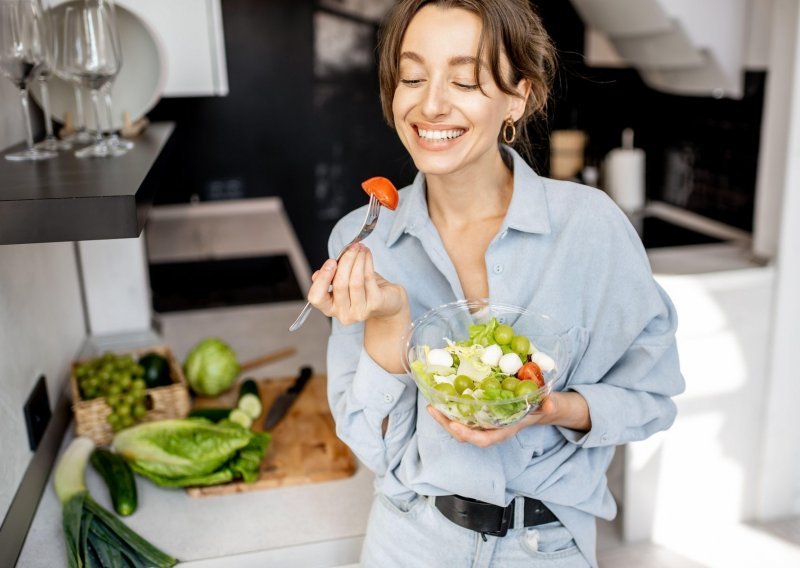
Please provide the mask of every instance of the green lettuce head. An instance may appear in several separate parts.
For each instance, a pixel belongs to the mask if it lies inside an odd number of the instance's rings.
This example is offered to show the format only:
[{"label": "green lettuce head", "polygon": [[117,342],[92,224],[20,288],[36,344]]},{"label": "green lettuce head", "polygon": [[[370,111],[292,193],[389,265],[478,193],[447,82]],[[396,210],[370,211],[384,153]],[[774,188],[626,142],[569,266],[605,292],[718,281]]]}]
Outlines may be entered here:
[{"label": "green lettuce head", "polygon": [[234,383],[240,371],[236,354],[230,346],[218,338],[206,338],[199,342],[189,353],[184,364],[184,373],[189,384],[193,391],[200,395],[215,396],[229,389]]}]

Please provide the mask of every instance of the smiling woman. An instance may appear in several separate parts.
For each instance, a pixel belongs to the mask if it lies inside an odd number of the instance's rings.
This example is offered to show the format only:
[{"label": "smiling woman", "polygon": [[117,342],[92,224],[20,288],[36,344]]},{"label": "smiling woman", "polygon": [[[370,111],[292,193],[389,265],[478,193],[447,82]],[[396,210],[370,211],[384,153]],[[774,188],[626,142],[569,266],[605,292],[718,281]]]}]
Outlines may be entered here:
[{"label": "smiling woman", "polygon": [[[613,518],[616,508],[604,476],[616,445],[644,438],[669,427],[676,416],[672,397],[684,389],[675,346],[676,315],[670,299],[654,281],[641,242],[626,217],[603,192],[585,186],[539,177],[512,146],[524,147],[526,124],[545,110],[556,57],[549,39],[528,0],[401,0],[385,20],[380,39],[380,88],[384,114],[420,171],[412,185],[400,190],[398,207],[383,214],[369,237],[314,273],[308,301],[334,320],[328,346],[328,395],[338,434],[376,475],[377,490],[362,554],[365,567],[463,567],[476,565],[566,567],[597,566],[595,518]],[[419,397],[415,381],[404,372],[401,345],[416,322],[436,307],[456,301],[488,301],[546,315],[570,353],[556,386],[537,410],[508,425],[492,429],[473,428],[450,420]],[[519,365],[502,367],[493,385],[530,381],[531,345],[514,348]],[[365,212],[363,207],[343,217],[331,234],[328,253],[334,257],[357,231]],[[478,407],[502,392],[487,383],[471,393]],[[425,354],[418,364],[446,372]],[[464,371],[454,363],[450,375]]]}]

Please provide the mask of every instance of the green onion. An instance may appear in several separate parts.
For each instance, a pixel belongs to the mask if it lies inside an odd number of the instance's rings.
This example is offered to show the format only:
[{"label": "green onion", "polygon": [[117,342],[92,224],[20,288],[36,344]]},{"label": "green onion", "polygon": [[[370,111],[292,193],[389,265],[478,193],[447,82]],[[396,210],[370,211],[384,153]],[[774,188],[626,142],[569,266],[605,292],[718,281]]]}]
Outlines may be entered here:
[{"label": "green onion", "polygon": [[102,507],[91,498],[85,484],[85,469],[95,445],[89,438],[77,437],[69,445],[56,467],[54,475],[54,487],[63,507],[63,527],[69,568],[120,566],[170,567],[176,565],[177,560],[158,549],[128,527],[113,514]]}]

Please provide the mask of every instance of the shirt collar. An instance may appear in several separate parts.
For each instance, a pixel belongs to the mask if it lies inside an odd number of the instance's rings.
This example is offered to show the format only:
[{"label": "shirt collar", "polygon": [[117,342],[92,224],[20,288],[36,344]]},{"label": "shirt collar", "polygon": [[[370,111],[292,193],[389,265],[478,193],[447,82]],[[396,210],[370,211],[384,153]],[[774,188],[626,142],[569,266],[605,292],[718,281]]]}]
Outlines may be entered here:
[{"label": "shirt collar", "polygon": [[[550,232],[550,224],[544,182],[515,150],[504,145],[500,148],[512,161],[514,176],[512,200],[500,231],[508,228],[530,233],[546,234]],[[393,223],[386,240],[387,246],[391,246],[405,233],[412,233],[429,219],[426,197],[426,188],[425,177],[422,172],[418,172],[412,184],[401,190],[399,203]]]}]

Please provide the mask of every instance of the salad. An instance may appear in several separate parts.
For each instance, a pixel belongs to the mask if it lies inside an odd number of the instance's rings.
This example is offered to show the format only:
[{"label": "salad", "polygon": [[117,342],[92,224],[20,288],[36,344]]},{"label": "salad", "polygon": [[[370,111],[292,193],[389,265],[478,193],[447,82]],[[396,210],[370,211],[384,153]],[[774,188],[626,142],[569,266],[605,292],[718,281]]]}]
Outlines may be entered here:
[{"label": "salad", "polygon": [[445,337],[446,347],[434,349],[427,345],[417,346],[417,358],[410,362],[410,367],[423,393],[433,406],[452,419],[469,426],[496,427],[511,424],[537,408],[550,389],[546,379],[555,369],[555,360],[539,349],[526,336],[516,334],[512,326],[501,324],[494,316],[488,323],[469,325],[467,339],[455,341]]}]

